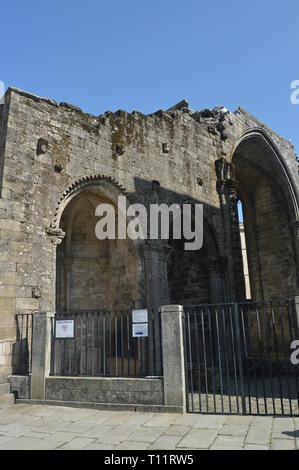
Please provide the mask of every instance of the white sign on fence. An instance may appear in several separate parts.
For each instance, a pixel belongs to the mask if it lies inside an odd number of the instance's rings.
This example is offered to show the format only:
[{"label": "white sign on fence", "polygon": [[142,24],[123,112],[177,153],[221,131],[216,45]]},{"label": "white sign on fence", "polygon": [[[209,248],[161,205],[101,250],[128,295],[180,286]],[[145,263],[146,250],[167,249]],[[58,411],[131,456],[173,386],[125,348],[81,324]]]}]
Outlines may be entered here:
[{"label": "white sign on fence", "polygon": [[140,323],[136,324],[133,324],[133,337],[148,337],[148,324],[146,323]]},{"label": "white sign on fence", "polygon": [[143,310],[134,310],[132,311],[133,323],[148,323],[148,311],[145,309],[141,309]]},{"label": "white sign on fence", "polygon": [[57,320],[56,323],[56,338],[59,339],[70,339],[74,338],[74,320]]}]

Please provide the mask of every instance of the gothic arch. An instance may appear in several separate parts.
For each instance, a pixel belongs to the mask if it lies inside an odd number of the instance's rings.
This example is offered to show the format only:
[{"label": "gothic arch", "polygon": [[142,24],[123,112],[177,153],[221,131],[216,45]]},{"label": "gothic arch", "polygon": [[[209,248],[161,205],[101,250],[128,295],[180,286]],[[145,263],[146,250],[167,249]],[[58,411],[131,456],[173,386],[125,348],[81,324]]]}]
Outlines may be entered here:
[{"label": "gothic arch", "polygon": [[246,131],[236,141],[228,158],[232,165],[232,180],[237,192],[243,203],[245,236],[246,236],[250,282],[253,300],[267,300],[294,296],[298,288],[298,262],[296,228],[299,213],[298,194],[295,184],[287,165],[277,146],[263,129],[255,128]]},{"label": "gothic arch", "polygon": [[[117,182],[114,178],[104,175],[96,175],[94,176],[88,176],[77,180],[64,191],[61,197],[58,202],[55,210],[55,214],[51,224],[51,228],[55,229],[59,229],[60,222],[62,214],[66,207],[74,197],[89,188],[94,187],[100,187],[103,197],[106,194],[108,200],[111,200],[114,195],[114,202],[116,203],[115,197],[120,194],[125,196],[130,200],[130,195],[121,184]],[[116,193],[113,194],[113,187]]]}]

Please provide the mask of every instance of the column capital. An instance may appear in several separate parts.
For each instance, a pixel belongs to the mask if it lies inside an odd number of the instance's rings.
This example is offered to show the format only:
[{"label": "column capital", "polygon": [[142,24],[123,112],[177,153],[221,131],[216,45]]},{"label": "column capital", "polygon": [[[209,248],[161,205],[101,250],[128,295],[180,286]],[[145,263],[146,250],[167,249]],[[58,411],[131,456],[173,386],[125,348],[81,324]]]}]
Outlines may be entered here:
[{"label": "column capital", "polygon": [[51,243],[57,246],[57,245],[61,244],[66,234],[65,233],[62,229],[58,228],[48,227],[44,230],[49,237],[51,241]]}]

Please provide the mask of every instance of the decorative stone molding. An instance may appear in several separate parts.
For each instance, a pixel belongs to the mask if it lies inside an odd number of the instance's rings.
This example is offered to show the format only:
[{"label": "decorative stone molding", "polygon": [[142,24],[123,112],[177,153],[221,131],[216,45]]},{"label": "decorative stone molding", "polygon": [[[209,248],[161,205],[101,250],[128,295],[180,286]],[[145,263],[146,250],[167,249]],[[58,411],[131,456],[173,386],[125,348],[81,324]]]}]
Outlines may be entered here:
[{"label": "decorative stone molding", "polygon": [[61,244],[65,236],[65,232],[59,228],[48,227],[47,229],[46,227],[46,234],[50,237],[51,241],[52,244],[57,245]]},{"label": "decorative stone molding", "polygon": [[54,218],[51,224],[51,229],[55,229],[59,228],[57,223],[58,221],[58,215],[61,207],[68,198],[72,197],[72,195],[79,191],[83,189],[87,189],[88,187],[95,186],[99,185],[104,182],[110,183],[116,187],[120,192],[123,196],[130,197],[129,191],[128,193],[123,186],[118,183],[115,179],[109,176],[103,175],[93,175],[91,176],[87,176],[75,181],[75,182],[64,191],[56,207],[55,214]]}]

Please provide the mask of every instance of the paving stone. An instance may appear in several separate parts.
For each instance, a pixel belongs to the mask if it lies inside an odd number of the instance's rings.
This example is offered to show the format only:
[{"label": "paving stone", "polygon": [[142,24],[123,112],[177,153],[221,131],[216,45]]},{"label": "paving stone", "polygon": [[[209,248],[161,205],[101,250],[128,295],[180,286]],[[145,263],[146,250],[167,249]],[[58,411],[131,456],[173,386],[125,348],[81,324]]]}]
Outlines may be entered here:
[{"label": "paving stone", "polygon": [[240,436],[230,436],[218,435],[214,441],[211,448],[212,450],[216,448],[217,446],[218,450],[220,448],[242,448],[244,444],[244,437]]},{"label": "paving stone", "polygon": [[249,429],[248,433],[246,437],[246,443],[249,444],[262,444],[269,445],[272,426],[272,419],[270,420],[258,420],[254,419]]},{"label": "paving stone", "polygon": [[58,449],[62,450],[82,450],[84,449],[95,442],[95,439],[78,437],[72,440]]},{"label": "paving stone", "polygon": [[99,439],[103,436],[111,431],[116,427],[114,426],[108,426],[104,424],[102,425],[97,425],[93,427],[87,431],[82,434],[82,437],[87,437]]},{"label": "paving stone", "polygon": [[227,416],[209,415],[202,415],[198,420],[193,426],[193,428],[216,429],[217,429],[224,425],[227,420]]},{"label": "paving stone", "polygon": [[80,433],[80,434],[88,431],[93,428],[93,423],[89,422],[79,421],[74,421],[76,422],[71,422],[66,424],[64,427],[60,427],[60,431],[67,431],[71,429],[73,433]]},{"label": "paving stone", "polygon": [[143,442],[153,443],[158,437],[166,431],[166,427],[140,427],[139,430],[131,434],[127,439],[128,441]]},{"label": "paving stone", "polygon": [[165,432],[165,435],[172,436],[183,436],[191,429],[190,426],[184,426],[172,425],[168,427]]},{"label": "paving stone", "polygon": [[51,443],[46,443],[48,442],[41,440],[43,439],[30,438],[20,437],[0,446],[1,451],[2,450],[44,450],[53,449],[55,448],[51,446]]},{"label": "paving stone", "polygon": [[294,450],[295,448],[295,440],[283,439],[273,439],[271,443],[271,450]]},{"label": "paving stone", "polygon": [[177,445],[182,438],[181,436],[168,436],[164,435],[160,437],[148,448],[151,450],[171,450],[175,449]]},{"label": "paving stone", "polygon": [[145,413],[141,414],[137,413],[135,413],[129,417],[126,422],[126,424],[130,425],[131,424],[139,425],[143,425],[149,421],[150,421],[153,416],[155,416],[150,413]]},{"label": "paving stone", "polygon": [[252,444],[246,444],[244,448],[244,450],[268,450],[270,449],[270,445],[268,446],[264,445]]},{"label": "paving stone", "polygon": [[176,420],[176,415],[172,414],[158,414],[154,416],[143,425],[145,426],[157,427],[161,426],[164,427],[168,426],[167,427],[174,423]]},{"label": "paving stone", "polygon": [[149,442],[123,441],[114,448],[117,450],[144,450],[149,448]]},{"label": "paving stone", "polygon": [[[103,434],[101,438],[100,439],[102,443],[107,444],[117,445],[122,441],[129,437],[132,433],[136,432],[136,426],[134,425],[127,425],[126,423],[113,428],[113,429],[108,432]],[[141,435],[143,433],[143,429],[142,431],[139,427]]]},{"label": "paving stone", "polygon": [[181,426],[194,426],[200,421],[202,416],[201,416],[197,414],[190,414],[192,413],[188,414],[182,415],[177,416],[173,424]]},{"label": "paving stone", "polygon": [[219,430],[219,434],[223,435],[234,436],[240,436],[240,435],[245,437],[248,432],[249,428],[249,423],[247,424],[239,424],[233,425],[235,424],[229,424],[231,425],[226,424]]},{"label": "paving stone", "polygon": [[215,430],[205,429],[191,429],[186,435],[179,443],[177,447],[179,448],[182,447],[187,448],[191,447],[197,449],[202,449],[209,448],[215,439],[217,433]]},{"label": "paving stone", "polygon": [[113,450],[114,448],[113,446],[105,444],[94,443],[90,445],[89,445],[82,450],[91,450],[89,451],[95,450],[93,451],[100,450]]}]

